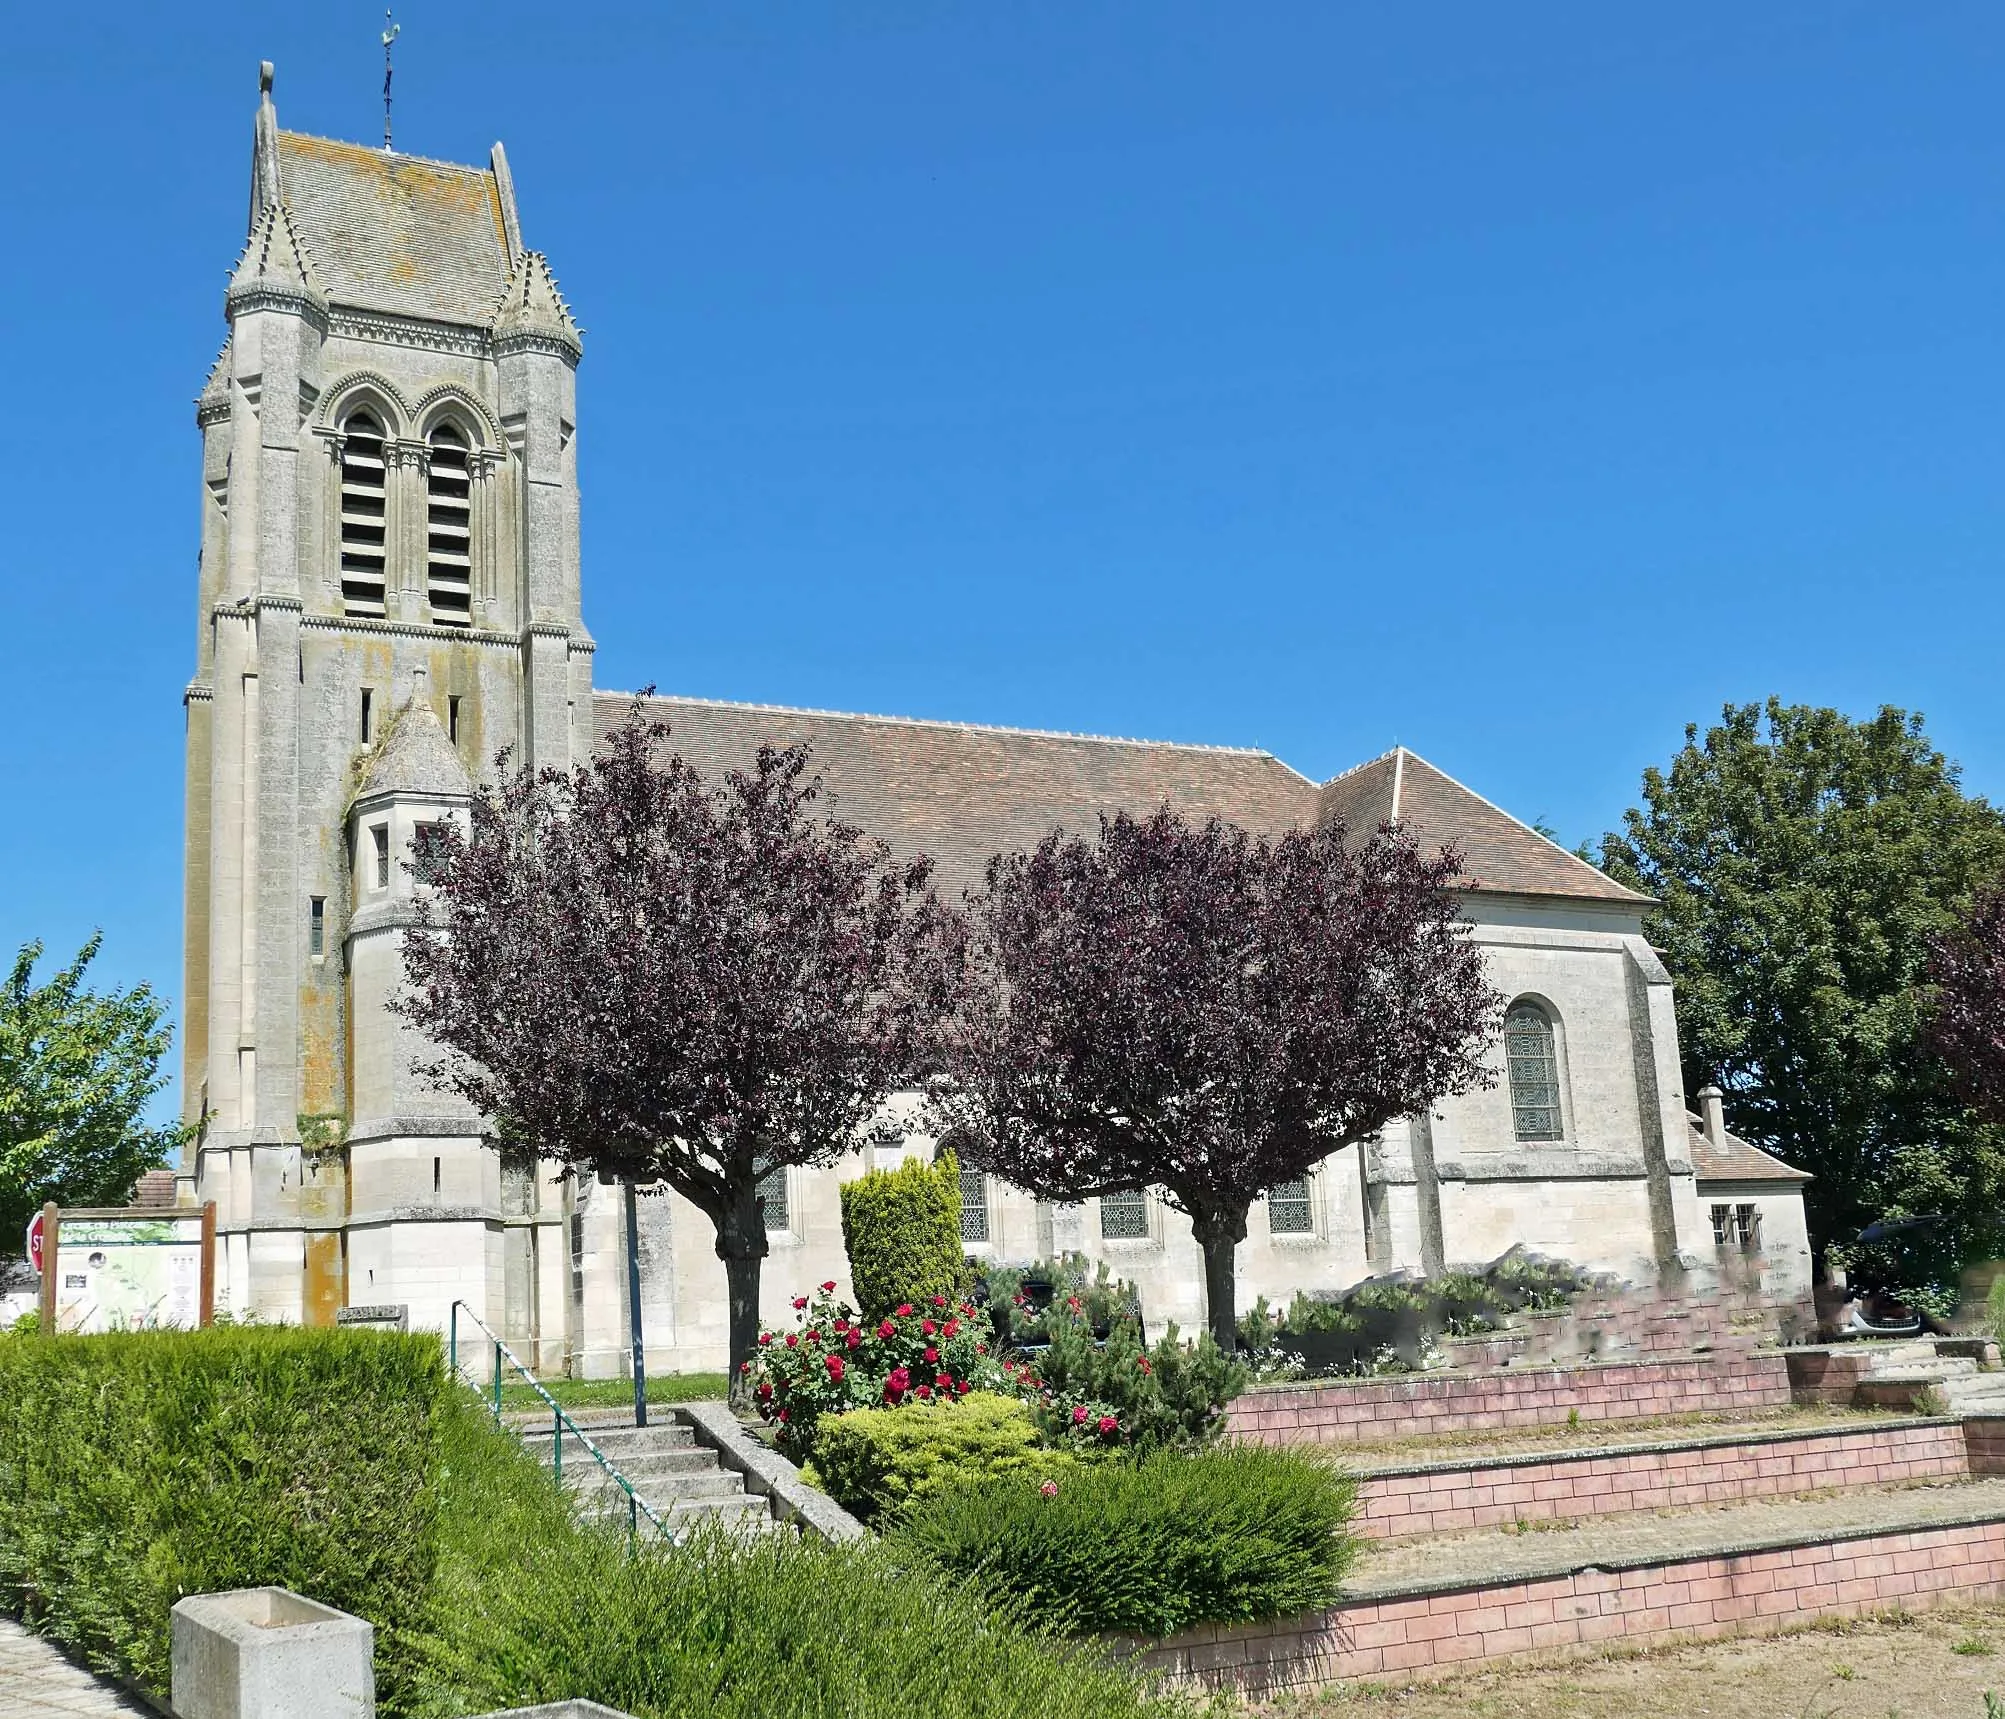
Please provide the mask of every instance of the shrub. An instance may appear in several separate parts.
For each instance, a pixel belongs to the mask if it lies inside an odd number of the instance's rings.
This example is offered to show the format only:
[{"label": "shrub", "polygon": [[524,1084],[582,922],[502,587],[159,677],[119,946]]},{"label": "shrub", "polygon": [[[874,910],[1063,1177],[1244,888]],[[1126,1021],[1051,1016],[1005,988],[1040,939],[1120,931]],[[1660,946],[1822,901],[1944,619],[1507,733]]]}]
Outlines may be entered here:
[{"label": "shrub", "polygon": [[1082,1317],[1095,1332],[1105,1334],[1123,1318],[1141,1324],[1140,1296],[1134,1285],[1112,1276],[1106,1261],[1093,1262],[1080,1253],[1069,1252],[1051,1260],[1037,1260],[1021,1266],[1001,1265],[984,1266],[982,1275],[999,1338],[1018,1347],[1048,1342],[1047,1315],[1033,1308],[1023,1286],[1040,1282],[1051,1287],[1050,1307]]},{"label": "shrub", "polygon": [[834,1298],[834,1283],[823,1283],[815,1296],[795,1298],[796,1330],[761,1332],[756,1357],[743,1365],[758,1413],[776,1428],[776,1440],[786,1453],[799,1459],[813,1451],[823,1419],[856,1408],[925,1403],[1004,1385],[1002,1369],[990,1354],[986,1326],[974,1305],[937,1294],[923,1304],[898,1303],[879,1318],[865,1320]]},{"label": "shrub", "polygon": [[901,1304],[923,1305],[939,1295],[957,1299],[968,1284],[960,1230],[961,1203],[958,1165],[952,1153],[944,1153],[932,1166],[911,1158],[894,1169],[873,1171],[840,1187],[844,1240],[856,1296],[862,1312],[873,1320]]},{"label": "shrub", "polygon": [[866,1520],[888,1516],[951,1487],[1003,1476],[1041,1481],[1067,1476],[1079,1466],[1074,1455],[1044,1447],[1030,1406],[1020,1400],[981,1393],[950,1402],[919,1405],[898,1411],[862,1409],[825,1423],[812,1464],[813,1478],[841,1504]]},{"label": "shrub", "polygon": [[874,1542],[838,1548],[788,1535],[734,1536],[712,1528],[679,1547],[645,1544],[630,1558],[623,1533],[573,1526],[546,1474],[472,1408],[449,1419],[436,1628],[425,1644],[419,1719],[583,1697],[647,1719],[1133,1719],[1194,1719],[1184,1699],[1151,1695],[1139,1680],[1098,1652],[1000,1622],[967,1585],[914,1574],[892,1549]]},{"label": "shrub", "polygon": [[1182,1342],[1173,1324],[1152,1349],[1145,1349],[1139,1329],[1131,1322],[1117,1322],[1104,1343],[1095,1343],[1082,1316],[1054,1308],[1046,1320],[1051,1342],[1031,1359],[1006,1364],[1013,1387],[1034,1402],[1047,1442],[1095,1445],[1110,1441],[1141,1452],[1166,1447],[1192,1448],[1210,1442],[1223,1431],[1226,1406],[1246,1388],[1248,1369],[1224,1354],[1206,1331],[1192,1345]]},{"label": "shrub", "polygon": [[409,1685],[407,1644],[426,1604],[435,1566],[439,1424],[449,1390],[436,1337],[272,1328],[15,1338],[0,1346],[0,1611],[13,1611],[99,1669],[125,1676],[164,1699],[169,1685],[169,1611],[182,1595],[272,1583],[372,1620],[378,1627],[378,1681],[386,1712],[395,1713]]},{"label": "shrub", "polygon": [[1082,1469],[1049,1490],[1027,1479],[1006,1478],[945,1492],[913,1509],[893,1534],[892,1545],[941,1569],[969,1577],[1028,1617],[1072,1635],[1115,1631],[1162,1637],[1202,1623],[1239,1624],[1311,1611],[1333,1603],[1358,1547],[1348,1528],[1355,1506],[1355,1483],[1324,1459],[1291,1450],[1232,1445],[1194,1454],[1159,1452],[1137,1463],[1110,1463]]},{"label": "shrub", "polygon": [[1992,1281],[1988,1293],[1986,1307],[1989,1333],[1993,1340],[2005,1345],[2005,1271],[2001,1271]]}]

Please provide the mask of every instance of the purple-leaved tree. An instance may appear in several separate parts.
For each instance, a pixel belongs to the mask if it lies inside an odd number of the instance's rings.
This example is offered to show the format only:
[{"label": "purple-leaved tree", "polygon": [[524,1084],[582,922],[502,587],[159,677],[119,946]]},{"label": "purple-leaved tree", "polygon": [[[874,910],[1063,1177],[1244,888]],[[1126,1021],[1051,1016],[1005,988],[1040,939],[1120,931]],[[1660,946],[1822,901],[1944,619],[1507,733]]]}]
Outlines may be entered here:
[{"label": "purple-leaved tree", "polygon": [[1955,1089],[1987,1123],[2005,1125],[2005,880],[1979,896],[1961,927],[1936,941],[1932,949],[1928,976],[1934,988],[1934,1009],[1929,1025],[1932,1044],[1946,1065]]},{"label": "purple-leaved tree", "polygon": [[707,1214],[727,1277],[732,1380],[757,1343],[761,1263],[769,1251],[758,1183],[780,1166],[828,1164],[863,1140],[888,1095],[905,1083],[916,1034],[936,1008],[910,981],[939,969],[908,958],[941,918],[924,858],[899,867],[856,828],[816,813],[820,789],[805,748],[761,749],[750,768],[710,785],[669,746],[669,730],[638,704],[596,757],[568,774],[513,772],[475,797],[467,830],[444,829],[421,860],[433,887],[403,948],[407,988],[395,1007],[445,1053],[424,1072],[489,1115],[515,1147],[628,1185],[663,1182]]},{"label": "purple-leaved tree", "polygon": [[1255,1198],[1440,1098],[1491,1083],[1486,1061],[1501,1008],[1450,892],[1461,867],[1452,852],[1429,858],[1395,828],[1352,846],[1337,824],[1268,841],[1216,820],[1194,827],[1168,805],[1146,819],[1103,818],[1097,844],[1053,832],[1033,852],[992,859],[983,891],[973,896],[931,1103],[970,1157],[1040,1196],[1064,1201],[1153,1186],[1190,1219],[1204,1256],[1210,1330],[1224,1348],[1235,1344],[1234,1257]]}]

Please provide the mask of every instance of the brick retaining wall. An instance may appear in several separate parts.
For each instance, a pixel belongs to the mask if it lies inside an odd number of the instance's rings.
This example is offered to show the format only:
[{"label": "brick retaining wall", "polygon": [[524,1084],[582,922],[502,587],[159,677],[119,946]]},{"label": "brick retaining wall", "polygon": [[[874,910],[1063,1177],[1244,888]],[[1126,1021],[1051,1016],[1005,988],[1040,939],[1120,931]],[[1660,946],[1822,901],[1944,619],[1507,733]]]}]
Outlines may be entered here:
[{"label": "brick retaining wall", "polygon": [[1356,1601],[1307,1618],[1233,1628],[1203,1628],[1159,1644],[1144,1655],[1145,1663],[1172,1676],[1256,1693],[1502,1659],[1520,1654],[1621,1639],[1626,1645],[1673,1636],[1707,1638],[1825,1616],[1997,1597],[2005,1590],[2005,1522],[1914,1530],[1618,1569],[1593,1569],[1484,1587]]},{"label": "brick retaining wall", "polygon": [[1573,1415],[1586,1424],[1696,1413],[1741,1413],[1790,1406],[1789,1370],[1782,1353],[1768,1352],[1476,1373],[1444,1373],[1256,1387],[1237,1400],[1230,1409],[1229,1430],[1241,1439],[1268,1444],[1377,1442],[1479,1429],[1565,1425]]},{"label": "brick retaining wall", "polygon": [[[1783,1496],[1830,1488],[1968,1478],[1978,1455],[1966,1446],[1965,1427],[1954,1421],[1928,1421],[1888,1427],[1851,1427],[1811,1433],[1691,1441],[1613,1450],[1376,1471],[1365,1476],[1357,1530],[1372,1540],[1464,1532],[1526,1520],[1560,1520]],[[2005,1472],[2005,1421],[1996,1421],[1985,1450],[1983,1473]]]},{"label": "brick retaining wall", "polygon": [[1970,1472],[1977,1476],[2005,1475],[2005,1416],[1966,1416],[1963,1423]]}]

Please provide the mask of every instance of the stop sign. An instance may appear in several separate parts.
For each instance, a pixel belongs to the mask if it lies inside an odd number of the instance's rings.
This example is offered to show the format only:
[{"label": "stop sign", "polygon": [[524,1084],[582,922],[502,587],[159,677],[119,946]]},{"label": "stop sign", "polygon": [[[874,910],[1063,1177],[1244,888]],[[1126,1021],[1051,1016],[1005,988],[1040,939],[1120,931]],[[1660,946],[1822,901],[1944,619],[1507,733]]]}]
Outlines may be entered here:
[{"label": "stop sign", "polygon": [[44,1214],[38,1211],[28,1225],[26,1233],[27,1252],[30,1264],[38,1275],[43,1271],[44,1231]]}]

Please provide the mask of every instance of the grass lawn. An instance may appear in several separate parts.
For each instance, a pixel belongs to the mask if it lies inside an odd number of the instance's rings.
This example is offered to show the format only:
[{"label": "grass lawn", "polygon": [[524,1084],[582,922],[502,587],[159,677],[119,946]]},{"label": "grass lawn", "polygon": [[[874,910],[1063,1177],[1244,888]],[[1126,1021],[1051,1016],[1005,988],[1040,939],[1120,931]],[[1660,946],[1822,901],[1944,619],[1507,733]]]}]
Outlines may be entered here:
[{"label": "grass lawn", "polygon": [[[543,1387],[565,1409],[629,1407],[633,1400],[632,1380],[621,1378],[588,1381],[564,1378],[542,1380]],[[650,1405],[724,1399],[728,1392],[727,1375],[722,1372],[650,1376],[647,1381],[647,1399]],[[504,1383],[502,1397],[503,1410],[534,1410],[542,1403],[530,1386],[519,1382]]]}]

